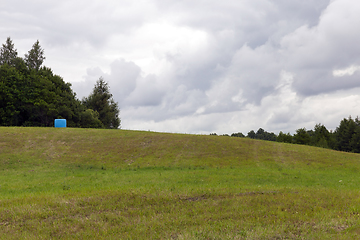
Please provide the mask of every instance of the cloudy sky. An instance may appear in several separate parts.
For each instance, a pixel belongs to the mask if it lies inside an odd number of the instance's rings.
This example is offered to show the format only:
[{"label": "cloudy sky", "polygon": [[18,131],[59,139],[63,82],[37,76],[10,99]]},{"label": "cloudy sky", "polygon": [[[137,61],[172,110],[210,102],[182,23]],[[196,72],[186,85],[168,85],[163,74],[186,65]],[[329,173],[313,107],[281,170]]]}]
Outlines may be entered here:
[{"label": "cloudy sky", "polygon": [[335,129],[343,118],[360,115],[360,1],[354,0],[186,0],[55,0],[0,0],[0,39],[3,44],[10,35],[21,57],[30,49],[37,39],[45,51],[46,60],[44,64],[49,67],[66,82],[70,82],[79,99],[90,94],[96,80],[101,76],[110,84],[110,90],[121,109],[122,129],[203,134],[214,132],[219,134],[255,131],[260,127],[276,134],[280,131],[293,133],[299,128],[313,129],[316,123],[322,123],[329,129]]}]

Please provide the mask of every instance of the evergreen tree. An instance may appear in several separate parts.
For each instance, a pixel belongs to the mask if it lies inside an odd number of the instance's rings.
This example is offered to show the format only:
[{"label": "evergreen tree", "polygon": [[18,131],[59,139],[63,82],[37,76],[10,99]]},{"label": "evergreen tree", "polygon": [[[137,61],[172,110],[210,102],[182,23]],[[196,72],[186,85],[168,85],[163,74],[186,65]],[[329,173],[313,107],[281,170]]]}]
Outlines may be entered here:
[{"label": "evergreen tree", "polygon": [[39,43],[39,40],[37,40],[33,45],[31,50],[28,51],[28,54],[25,54],[25,61],[29,69],[32,69],[39,70],[44,60],[45,60],[44,51],[41,47]]},{"label": "evergreen tree", "polygon": [[254,130],[250,130],[252,131],[248,132],[247,137],[250,138],[255,139],[256,137],[256,132],[255,134]]},{"label": "evergreen tree", "polygon": [[314,131],[312,131],[311,140],[311,145],[319,147],[328,148],[332,145],[331,140],[331,135],[324,125],[322,125],[319,123],[320,124],[316,124],[314,128]]},{"label": "evergreen tree", "polygon": [[345,119],[345,118],[341,121],[339,127],[337,127],[334,134],[335,134],[335,138],[336,142],[335,146],[336,150],[345,151],[349,152],[352,151],[351,140],[356,129],[356,124],[354,120],[350,117],[348,118],[350,119]]},{"label": "evergreen tree", "polygon": [[355,122],[355,129],[351,139],[350,142],[351,151],[356,153],[360,153],[360,121],[358,117],[357,117],[354,122]]},{"label": "evergreen tree", "polygon": [[18,53],[14,46],[10,37],[8,37],[5,44],[2,44],[2,47],[0,51],[0,65],[9,64],[7,65],[13,66]]},{"label": "evergreen tree", "polygon": [[281,130],[278,136],[276,141],[279,142],[292,143],[293,139],[293,138],[290,133],[284,134]]},{"label": "evergreen tree", "polygon": [[263,139],[264,141],[265,137],[265,130],[261,128],[259,128],[256,133],[255,136],[256,139]]},{"label": "evergreen tree", "polygon": [[108,83],[107,84],[101,76],[96,83],[94,87],[93,91],[88,97],[83,99],[83,104],[87,109],[91,109],[95,111],[99,114],[99,119],[102,123],[105,128],[111,128],[116,129],[120,127],[120,122],[118,104],[113,101],[112,95],[109,88]]},{"label": "evergreen tree", "polygon": [[309,133],[307,132],[305,128],[299,128],[301,129],[297,129],[296,132],[293,137],[295,145],[296,144],[302,144],[306,145],[310,144],[310,139],[311,141]]}]

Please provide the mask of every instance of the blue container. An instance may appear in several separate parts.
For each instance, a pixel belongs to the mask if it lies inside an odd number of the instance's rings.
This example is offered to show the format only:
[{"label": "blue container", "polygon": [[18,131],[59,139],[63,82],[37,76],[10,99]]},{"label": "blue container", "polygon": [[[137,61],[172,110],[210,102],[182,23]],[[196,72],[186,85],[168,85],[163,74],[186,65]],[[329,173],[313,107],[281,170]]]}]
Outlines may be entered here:
[{"label": "blue container", "polygon": [[55,119],[55,120],[54,124],[55,128],[66,128],[66,119]]}]

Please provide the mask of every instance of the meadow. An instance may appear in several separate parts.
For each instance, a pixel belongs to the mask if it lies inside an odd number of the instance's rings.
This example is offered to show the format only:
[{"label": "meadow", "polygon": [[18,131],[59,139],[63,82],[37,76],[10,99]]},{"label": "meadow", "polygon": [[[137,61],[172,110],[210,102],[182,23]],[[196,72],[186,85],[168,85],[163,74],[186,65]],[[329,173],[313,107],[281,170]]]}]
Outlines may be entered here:
[{"label": "meadow", "polygon": [[0,239],[180,239],[355,239],[360,237],[360,155],[307,146],[222,136],[159,133],[142,131],[93,129],[0,127]]}]

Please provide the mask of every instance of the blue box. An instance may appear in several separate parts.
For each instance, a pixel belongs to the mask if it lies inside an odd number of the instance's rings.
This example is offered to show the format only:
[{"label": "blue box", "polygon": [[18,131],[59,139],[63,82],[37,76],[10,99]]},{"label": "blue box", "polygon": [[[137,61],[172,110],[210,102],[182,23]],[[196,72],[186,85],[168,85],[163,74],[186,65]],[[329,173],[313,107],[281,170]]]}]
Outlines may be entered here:
[{"label": "blue box", "polygon": [[54,124],[55,128],[66,128],[66,119],[55,119],[55,120]]}]

